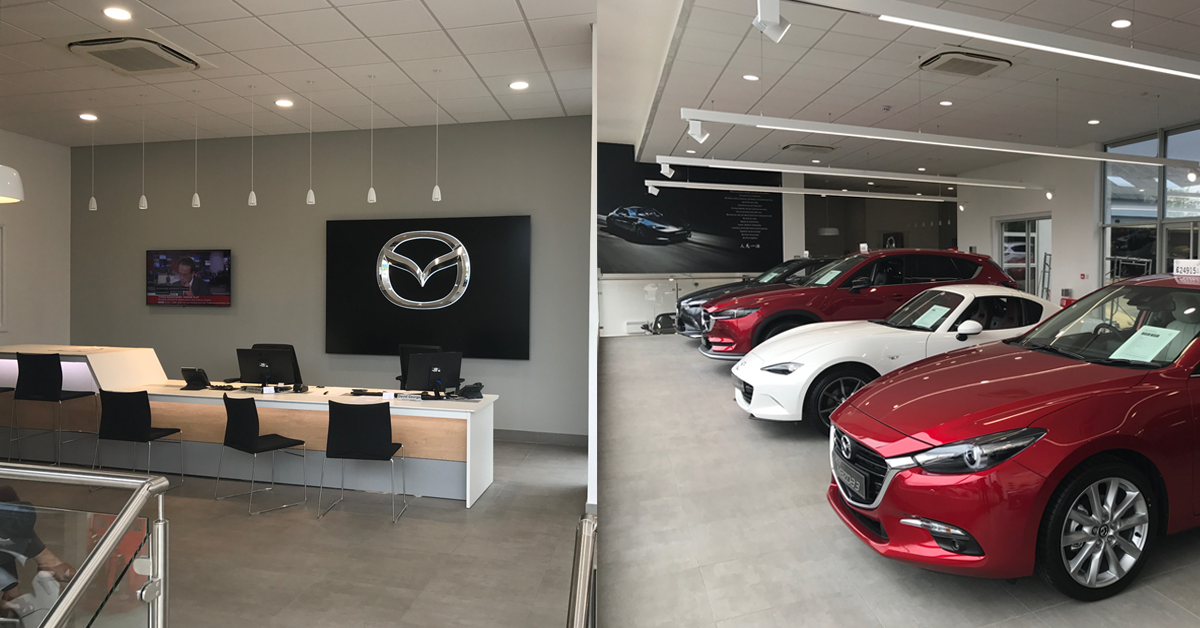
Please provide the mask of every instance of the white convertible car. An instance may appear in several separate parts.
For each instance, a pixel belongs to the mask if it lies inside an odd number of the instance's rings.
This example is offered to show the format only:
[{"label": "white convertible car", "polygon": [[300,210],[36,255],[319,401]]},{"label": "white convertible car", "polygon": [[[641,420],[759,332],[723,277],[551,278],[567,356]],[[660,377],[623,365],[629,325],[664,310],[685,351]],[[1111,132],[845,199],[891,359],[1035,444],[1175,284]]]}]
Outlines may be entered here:
[{"label": "white convertible car", "polygon": [[820,420],[816,427],[827,431],[831,413],[854,392],[882,375],[925,358],[951,350],[1019,336],[1058,311],[1058,306],[1032,295],[1004,287],[980,285],[956,285],[927,290],[919,294],[885,320],[814,323],[782,333],[752,350],[733,367],[736,402],[754,418],[782,421]]}]

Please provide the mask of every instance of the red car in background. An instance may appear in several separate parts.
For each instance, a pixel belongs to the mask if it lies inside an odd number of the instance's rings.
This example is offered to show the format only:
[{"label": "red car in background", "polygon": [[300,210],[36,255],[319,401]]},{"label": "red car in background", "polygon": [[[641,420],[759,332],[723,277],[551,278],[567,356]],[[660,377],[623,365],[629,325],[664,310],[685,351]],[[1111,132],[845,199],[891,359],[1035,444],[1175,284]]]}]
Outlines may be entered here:
[{"label": "red car in background", "polygon": [[877,553],[937,571],[994,578],[1013,578],[1038,574],[1056,589],[1079,600],[1099,600],[1123,590],[1138,575],[1160,535],[1200,526],[1200,376],[1200,280],[1159,275],[1128,280],[1102,288],[1071,305],[1020,338],[950,352],[898,370],[867,385],[832,414],[830,456],[833,477],[826,498],[846,525]]},{"label": "red car in background", "polygon": [[813,322],[884,319],[919,292],[940,285],[963,284],[990,284],[1016,288],[1017,284],[986,256],[946,250],[907,249],[889,249],[843,258],[815,271],[798,286],[789,289],[765,291],[757,289],[735,292],[704,304],[703,320],[705,330],[700,349],[704,355],[718,359],[739,359],[763,341],[787,330]]}]

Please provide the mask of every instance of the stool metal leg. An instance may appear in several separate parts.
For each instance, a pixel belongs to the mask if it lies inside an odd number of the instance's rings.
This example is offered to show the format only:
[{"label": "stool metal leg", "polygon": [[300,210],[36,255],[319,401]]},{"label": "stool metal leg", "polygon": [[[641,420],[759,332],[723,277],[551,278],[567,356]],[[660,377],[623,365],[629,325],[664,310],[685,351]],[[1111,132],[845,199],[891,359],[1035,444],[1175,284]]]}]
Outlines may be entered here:
[{"label": "stool metal leg", "polygon": [[[253,489],[255,467],[252,463],[251,491],[244,492],[221,496],[217,495],[216,486],[214,489],[214,498],[217,500],[222,500],[240,496],[251,495],[251,502],[252,500],[252,493],[270,491],[271,487],[257,489]],[[221,461],[219,459],[218,478],[218,483],[220,478],[219,474]],[[223,459],[223,454],[224,446],[222,446],[221,456]],[[256,465],[256,454],[255,456],[254,462]]]}]

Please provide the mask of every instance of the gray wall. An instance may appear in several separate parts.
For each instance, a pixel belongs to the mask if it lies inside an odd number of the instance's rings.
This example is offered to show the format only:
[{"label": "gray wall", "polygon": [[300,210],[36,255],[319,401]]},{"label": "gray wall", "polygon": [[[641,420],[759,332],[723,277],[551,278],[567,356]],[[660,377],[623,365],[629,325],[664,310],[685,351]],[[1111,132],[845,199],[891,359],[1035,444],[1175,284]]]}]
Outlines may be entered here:
[{"label": "gray wall", "polygon": [[[100,211],[89,213],[90,153],[87,147],[72,150],[71,257],[71,341],[76,344],[154,347],[170,377],[178,377],[180,366],[200,366],[214,378],[237,376],[235,349],[257,342],[286,342],[296,345],[306,383],[373,387],[394,386],[399,358],[324,354],[325,221],[329,219],[532,215],[531,357],[530,361],[466,360],[462,377],[484,383],[486,392],[500,394],[495,416],[497,429],[580,435],[587,433],[588,240],[590,223],[590,118],[577,117],[445,126],[441,128],[441,203],[432,203],[434,127],[378,129],[375,136],[375,182],[379,203],[366,204],[369,171],[368,134],[360,131],[314,134],[313,144],[314,207],[304,204],[308,183],[308,137],[302,134],[256,138],[256,208],[245,205],[249,189],[249,137],[200,141],[199,191],[203,207],[193,210],[193,146],[191,142],[154,143],[146,146],[146,192],[150,209],[139,212],[141,145],[97,146],[95,194]],[[232,248],[235,304],[230,308],[149,307],[144,304],[144,266],[146,249]]]}]

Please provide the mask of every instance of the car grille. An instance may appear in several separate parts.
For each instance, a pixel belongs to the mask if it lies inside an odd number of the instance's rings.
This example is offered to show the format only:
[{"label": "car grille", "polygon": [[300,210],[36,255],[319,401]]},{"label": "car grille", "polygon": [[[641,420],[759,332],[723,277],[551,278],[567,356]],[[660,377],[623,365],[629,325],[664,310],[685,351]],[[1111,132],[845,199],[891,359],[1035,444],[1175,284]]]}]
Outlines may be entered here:
[{"label": "car grille", "polygon": [[713,325],[713,320],[712,316],[708,311],[704,311],[701,316],[701,321],[703,325],[704,330],[708,332],[712,331]]},{"label": "car grille", "polygon": [[[848,460],[835,445],[833,455],[848,461],[850,465],[865,475],[868,494],[866,496],[868,503],[873,503],[878,497],[883,486],[884,480],[888,470],[888,465],[884,458],[874,451],[851,438],[850,456]],[[838,438],[844,435],[843,431],[835,429]]]},{"label": "car grille", "polygon": [[754,391],[754,387],[747,382],[739,381],[740,385],[739,387],[741,392],[742,397],[747,404],[751,403]]}]

